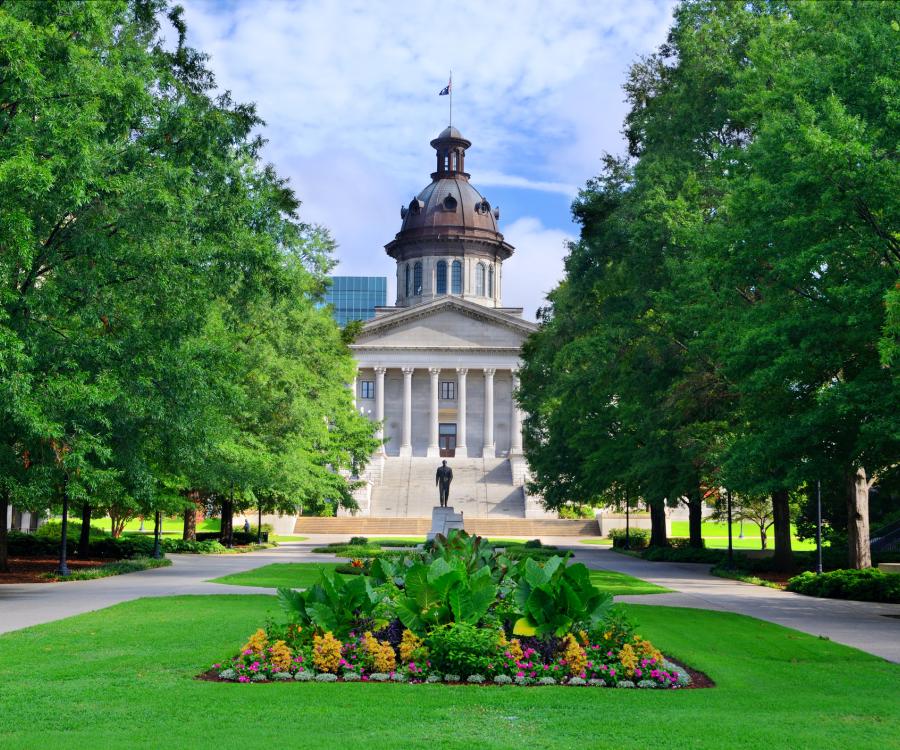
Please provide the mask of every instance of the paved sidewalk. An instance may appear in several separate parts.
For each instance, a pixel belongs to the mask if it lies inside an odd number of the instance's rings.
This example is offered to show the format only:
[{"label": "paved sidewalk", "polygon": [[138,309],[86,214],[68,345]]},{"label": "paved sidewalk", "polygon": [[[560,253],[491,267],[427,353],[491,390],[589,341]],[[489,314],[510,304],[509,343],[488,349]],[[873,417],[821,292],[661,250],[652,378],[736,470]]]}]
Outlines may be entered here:
[{"label": "paved sidewalk", "polygon": [[168,554],[173,566],[99,579],[58,583],[14,584],[0,586],[0,633],[100,609],[137,598],[197,594],[273,594],[273,589],[208,583],[210,579],[278,562],[326,562],[335,560],[334,556],[309,553],[311,545],[290,543],[266,550],[242,554],[212,555]]},{"label": "paved sidewalk", "polygon": [[678,593],[616,597],[616,601],[631,603],[727,611],[751,616],[854,647],[900,664],[900,604],[889,604],[816,598],[713,576],[708,571],[711,566],[698,564],[650,562],[597,547],[585,552],[586,545],[571,546],[578,554],[576,558],[592,568],[613,570],[631,575],[671,589]]}]

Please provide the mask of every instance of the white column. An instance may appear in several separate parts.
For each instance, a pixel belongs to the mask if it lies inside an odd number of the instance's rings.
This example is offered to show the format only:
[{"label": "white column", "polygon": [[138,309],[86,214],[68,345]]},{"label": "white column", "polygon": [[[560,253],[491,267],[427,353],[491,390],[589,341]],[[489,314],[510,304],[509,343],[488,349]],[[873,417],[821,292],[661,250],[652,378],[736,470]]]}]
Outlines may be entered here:
[{"label": "white column", "polygon": [[457,437],[456,456],[462,458],[468,458],[467,448],[466,435],[467,426],[466,421],[467,397],[467,368],[457,368],[458,380],[458,405],[457,428]]},{"label": "white column", "polygon": [[496,458],[496,453],[494,439],[494,380],[495,368],[484,368],[485,390],[484,425],[483,458]]},{"label": "white column", "polygon": [[512,410],[511,423],[511,436],[510,455],[522,454],[522,414],[516,401],[515,397],[515,393],[520,384],[518,370],[511,370],[512,380],[512,391],[511,406]]},{"label": "white column", "polygon": [[384,417],[384,376],[386,371],[386,367],[374,367],[376,379],[375,384],[375,418],[378,425],[376,437],[380,443],[376,453],[384,454],[384,431],[383,427]]},{"label": "white column", "polygon": [[404,378],[403,393],[403,405],[402,438],[400,452],[401,457],[412,457],[411,435],[412,397],[412,379],[414,368],[405,366],[402,370]]},{"label": "white column", "polygon": [[351,384],[352,401],[353,409],[355,410],[357,409],[357,405],[358,379],[357,374],[355,371]]},{"label": "white column", "polygon": [[440,452],[439,450],[438,437],[439,429],[438,424],[439,418],[438,414],[439,406],[439,382],[440,368],[430,368],[429,371],[431,379],[430,437],[426,455],[428,457],[438,457]]}]

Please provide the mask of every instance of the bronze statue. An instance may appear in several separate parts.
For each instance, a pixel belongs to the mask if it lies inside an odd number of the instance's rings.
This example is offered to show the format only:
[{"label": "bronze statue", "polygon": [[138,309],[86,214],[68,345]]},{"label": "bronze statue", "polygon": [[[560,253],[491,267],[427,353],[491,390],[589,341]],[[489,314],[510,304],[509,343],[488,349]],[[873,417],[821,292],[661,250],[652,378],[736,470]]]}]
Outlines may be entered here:
[{"label": "bronze statue", "polygon": [[437,470],[436,475],[436,484],[439,488],[439,495],[440,507],[448,507],[449,490],[453,475],[452,469],[448,465],[445,459]]}]

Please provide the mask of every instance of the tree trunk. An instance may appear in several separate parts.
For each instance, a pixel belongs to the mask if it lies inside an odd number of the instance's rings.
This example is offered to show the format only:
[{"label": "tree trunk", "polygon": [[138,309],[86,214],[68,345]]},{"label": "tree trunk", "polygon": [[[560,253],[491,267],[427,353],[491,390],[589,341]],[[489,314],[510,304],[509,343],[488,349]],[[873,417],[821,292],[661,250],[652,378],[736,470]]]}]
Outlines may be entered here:
[{"label": "tree trunk", "polygon": [[196,534],[197,512],[196,507],[188,507],[184,511],[183,539],[195,541],[196,539]]},{"label": "tree trunk", "polygon": [[774,558],[776,569],[782,571],[787,571],[793,569],[793,556],[791,544],[791,535],[789,497],[789,490],[783,489],[772,493],[774,539]]},{"label": "tree trunk", "polygon": [[8,557],[8,520],[7,516],[9,509],[9,495],[8,491],[4,489],[0,494],[0,572],[9,572]]},{"label": "tree trunk", "polygon": [[701,549],[704,545],[702,534],[702,497],[698,491],[694,496],[688,499],[689,521],[689,546]]},{"label": "tree trunk", "polygon": [[869,523],[869,503],[868,499],[869,485],[864,467],[859,467],[849,480],[847,500],[848,534],[848,561],[849,567],[859,569],[872,567],[871,558]]},{"label": "tree trunk", "polygon": [[650,547],[665,547],[668,543],[666,531],[666,523],[665,504],[663,500],[650,503],[649,507],[651,522],[651,530]]},{"label": "tree trunk", "polygon": [[761,550],[767,550],[767,532],[765,528],[761,527],[760,528]]},{"label": "tree trunk", "polygon": [[81,530],[78,545],[78,553],[79,557],[85,558],[89,555],[90,532],[91,507],[88,503],[84,503],[82,507],[81,526]]},{"label": "tree trunk", "polygon": [[223,500],[222,505],[221,530],[220,535],[223,546],[231,547],[233,543],[233,538],[232,534],[233,528],[233,501],[229,500]]}]

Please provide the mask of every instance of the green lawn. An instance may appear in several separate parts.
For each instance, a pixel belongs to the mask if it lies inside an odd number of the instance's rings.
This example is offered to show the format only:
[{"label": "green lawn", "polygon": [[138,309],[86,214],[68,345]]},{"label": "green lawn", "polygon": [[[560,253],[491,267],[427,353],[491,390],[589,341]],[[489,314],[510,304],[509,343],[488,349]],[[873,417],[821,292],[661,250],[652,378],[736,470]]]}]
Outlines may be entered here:
[{"label": "green lawn", "polygon": [[[703,522],[702,531],[705,542],[707,548],[718,549],[727,549],[728,544],[726,523]],[[744,537],[740,538],[740,524],[732,524],[734,549],[755,550],[761,549],[761,542],[758,533],[758,528],[751,524],[744,524]],[[671,536],[688,538],[689,534],[688,521],[673,521],[671,525]],[[798,551],[815,549],[815,543],[811,540],[798,540],[794,534],[792,538],[792,548]],[[611,540],[606,537],[599,537],[591,539],[585,539],[580,543],[598,545],[611,545]],[[772,550],[774,543],[774,536],[770,533],[768,537],[768,547]]]},{"label": "green lawn", "polygon": [[671,590],[638,578],[633,577],[623,573],[606,570],[590,570],[590,581],[597,587],[614,595],[633,595],[648,594],[671,593]]},{"label": "green lawn", "polygon": [[727,748],[790,747],[794,750],[895,747],[900,730],[900,667],[833,643],[745,617],[720,612],[628,605],[642,634],[666,652],[708,673],[719,685],[712,690],[638,691],[606,689],[418,686],[358,684],[288,684],[246,685],[210,683],[192,679],[216,660],[234,652],[267,617],[281,618],[274,597],[246,595],[146,598],[0,637],[0,747],[42,750],[49,747],[154,749],[171,748],[367,748],[544,748]]},{"label": "green lawn", "polygon": [[[183,518],[162,518],[162,533],[167,534],[176,534],[180,536],[183,532]],[[197,524],[197,532],[218,532],[220,528],[220,518],[208,518]],[[109,517],[91,519],[91,525],[109,532],[111,528],[111,522]],[[125,532],[138,532],[140,528],[140,519],[133,519],[125,524]],[[144,532],[152,533],[154,526],[153,518],[147,518],[144,522]]]},{"label": "green lawn", "polygon": [[212,579],[214,583],[275,588],[279,587],[298,588],[306,588],[318,582],[323,569],[335,570],[337,563],[274,563],[242,572]]},{"label": "green lawn", "polygon": [[[211,580],[216,583],[274,588],[278,587],[305,588],[317,582],[322,569],[334,569],[337,565],[333,563],[274,563],[250,570]],[[594,584],[614,595],[668,593],[670,590],[625,574],[606,570],[591,570],[591,579]]]},{"label": "green lawn", "polygon": [[310,538],[307,536],[295,535],[283,535],[269,534],[269,540],[281,543],[282,542],[300,542],[308,540]]}]

